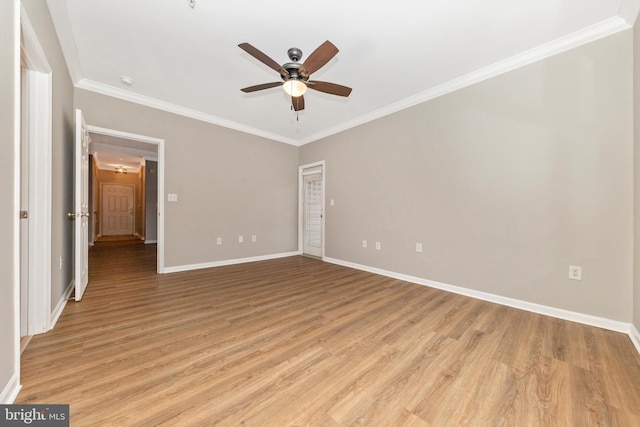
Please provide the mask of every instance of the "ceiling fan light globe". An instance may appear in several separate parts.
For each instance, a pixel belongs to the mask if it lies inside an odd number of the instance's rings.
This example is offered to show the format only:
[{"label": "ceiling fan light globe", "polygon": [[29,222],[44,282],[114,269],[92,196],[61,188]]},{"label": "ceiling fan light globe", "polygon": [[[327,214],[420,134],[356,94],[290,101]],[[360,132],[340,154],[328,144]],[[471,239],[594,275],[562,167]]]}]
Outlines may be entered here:
[{"label": "ceiling fan light globe", "polygon": [[300,80],[295,79],[291,79],[283,82],[283,88],[285,92],[289,95],[293,97],[297,97],[301,96],[306,92],[307,88],[306,84]]}]

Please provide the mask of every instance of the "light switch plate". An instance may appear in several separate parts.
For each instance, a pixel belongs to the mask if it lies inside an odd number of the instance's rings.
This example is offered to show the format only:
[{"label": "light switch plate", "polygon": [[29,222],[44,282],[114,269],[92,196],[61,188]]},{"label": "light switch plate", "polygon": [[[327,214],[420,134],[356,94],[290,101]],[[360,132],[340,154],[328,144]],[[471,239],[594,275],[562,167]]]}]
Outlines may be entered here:
[{"label": "light switch plate", "polygon": [[576,266],[570,265],[569,268],[569,278],[575,280],[581,280],[582,269],[580,266]]},{"label": "light switch plate", "polygon": [[177,202],[178,200],[178,195],[173,193],[169,193],[168,196],[168,201],[171,202]]}]

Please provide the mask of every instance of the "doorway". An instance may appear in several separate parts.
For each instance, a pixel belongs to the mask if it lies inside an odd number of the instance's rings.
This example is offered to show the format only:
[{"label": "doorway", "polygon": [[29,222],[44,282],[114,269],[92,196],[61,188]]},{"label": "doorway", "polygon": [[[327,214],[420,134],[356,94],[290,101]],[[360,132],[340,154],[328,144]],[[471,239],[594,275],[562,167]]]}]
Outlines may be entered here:
[{"label": "doorway", "polygon": [[320,258],[324,258],[324,204],[325,184],[324,161],[321,162],[300,166],[299,171],[299,250],[302,254]]},{"label": "doorway", "polygon": [[49,331],[56,316],[51,311],[51,144],[52,78],[51,69],[37,36],[24,10],[21,10],[21,134],[20,143],[21,159],[19,176],[21,200],[20,241],[20,336],[24,337]]},{"label": "doorway", "polygon": [[[119,233],[110,235],[137,235],[147,243],[156,244],[157,259],[156,264],[157,273],[164,273],[164,139],[88,125],[88,129],[91,135],[91,151],[93,158],[92,175],[95,179],[94,185],[99,182],[95,175],[99,169],[99,161],[114,162],[121,166],[120,162],[125,162],[124,171],[119,167],[120,173],[125,176],[138,177],[138,192],[133,191],[133,202],[128,209],[112,216],[110,226],[103,218],[104,200],[100,200],[102,197],[104,185],[109,183],[105,182],[93,191],[92,209],[94,218],[98,218],[94,228],[100,236],[111,233]],[[142,161],[142,169],[134,169],[126,164],[128,157],[135,157]],[[124,231],[129,225],[126,216],[130,211],[133,215],[133,232]],[[111,203],[116,211],[126,205],[124,201],[112,199]],[[139,227],[135,218],[139,219],[144,225],[144,232],[140,233]],[[120,184],[121,180],[113,180]]]}]

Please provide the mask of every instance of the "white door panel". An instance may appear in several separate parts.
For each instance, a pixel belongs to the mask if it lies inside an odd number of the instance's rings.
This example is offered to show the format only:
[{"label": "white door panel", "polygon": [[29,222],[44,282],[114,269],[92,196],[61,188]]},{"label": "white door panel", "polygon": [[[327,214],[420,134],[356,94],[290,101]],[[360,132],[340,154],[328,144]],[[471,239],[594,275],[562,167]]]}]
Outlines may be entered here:
[{"label": "white door panel", "polygon": [[89,149],[89,133],[81,111],[77,108],[76,113],[76,125],[74,155],[74,212],[68,215],[74,220],[74,266],[75,300],[80,301],[88,284],[88,220],[89,214],[88,197]]}]

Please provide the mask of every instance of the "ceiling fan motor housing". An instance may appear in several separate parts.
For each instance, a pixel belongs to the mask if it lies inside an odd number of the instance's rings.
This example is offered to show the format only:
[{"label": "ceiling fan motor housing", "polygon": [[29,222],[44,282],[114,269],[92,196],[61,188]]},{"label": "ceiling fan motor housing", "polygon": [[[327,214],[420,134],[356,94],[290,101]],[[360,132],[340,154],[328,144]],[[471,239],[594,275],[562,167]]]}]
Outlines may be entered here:
[{"label": "ceiling fan motor housing", "polygon": [[306,79],[302,78],[299,74],[299,69],[301,66],[301,64],[296,62],[291,62],[293,63],[287,63],[282,65],[283,68],[287,70],[289,74],[289,78],[282,76],[283,80],[296,79],[305,81],[309,79]]},{"label": "ceiling fan motor housing", "polygon": [[298,48],[292,47],[287,52],[288,56],[292,62],[297,62],[301,59],[303,55],[302,51]]}]

